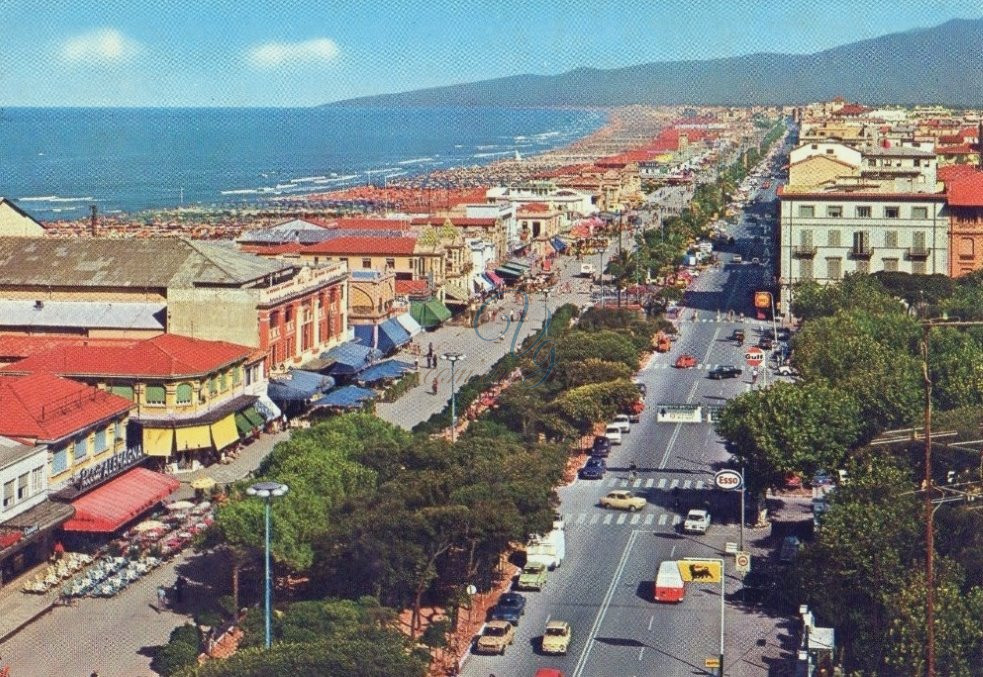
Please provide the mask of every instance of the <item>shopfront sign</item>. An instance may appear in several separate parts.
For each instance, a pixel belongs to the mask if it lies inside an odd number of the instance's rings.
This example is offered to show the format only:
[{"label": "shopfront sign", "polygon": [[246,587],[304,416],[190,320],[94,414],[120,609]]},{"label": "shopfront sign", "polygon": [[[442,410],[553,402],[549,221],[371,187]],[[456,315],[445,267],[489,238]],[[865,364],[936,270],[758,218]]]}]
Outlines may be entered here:
[{"label": "shopfront sign", "polygon": [[80,491],[100,483],[140,463],[145,458],[141,444],[126,449],[122,452],[96,464],[83,469],[73,477],[72,484]]}]

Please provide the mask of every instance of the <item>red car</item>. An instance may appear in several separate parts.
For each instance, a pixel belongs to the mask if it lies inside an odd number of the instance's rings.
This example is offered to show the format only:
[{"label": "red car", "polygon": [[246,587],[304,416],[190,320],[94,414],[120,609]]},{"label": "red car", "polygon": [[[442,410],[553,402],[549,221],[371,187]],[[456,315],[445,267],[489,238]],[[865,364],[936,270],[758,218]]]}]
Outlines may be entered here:
[{"label": "red car", "polygon": [[675,368],[691,368],[696,366],[697,362],[696,358],[692,355],[688,354],[681,354],[675,363]]}]

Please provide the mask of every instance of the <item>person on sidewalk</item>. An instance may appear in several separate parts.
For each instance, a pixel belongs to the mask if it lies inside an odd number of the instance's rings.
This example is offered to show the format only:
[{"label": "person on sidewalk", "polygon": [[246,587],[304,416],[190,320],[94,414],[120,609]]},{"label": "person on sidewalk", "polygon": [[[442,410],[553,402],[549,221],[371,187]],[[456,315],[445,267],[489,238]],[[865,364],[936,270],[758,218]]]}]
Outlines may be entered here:
[{"label": "person on sidewalk", "polygon": [[439,383],[437,378],[434,378],[432,384],[432,394],[437,395]]},{"label": "person on sidewalk", "polygon": [[162,586],[157,586],[157,612],[160,613],[166,608],[167,604],[167,594],[166,589]]},{"label": "person on sidewalk", "polygon": [[183,600],[183,596],[187,581],[183,576],[178,576],[175,583],[175,598],[176,602],[180,604]]}]

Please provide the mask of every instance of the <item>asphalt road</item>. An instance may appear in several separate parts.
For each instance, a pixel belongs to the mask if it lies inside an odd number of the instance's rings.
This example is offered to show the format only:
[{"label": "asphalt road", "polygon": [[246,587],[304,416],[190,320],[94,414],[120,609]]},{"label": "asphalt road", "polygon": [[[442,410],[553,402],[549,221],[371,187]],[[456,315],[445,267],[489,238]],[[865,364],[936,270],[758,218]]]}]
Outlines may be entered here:
[{"label": "asphalt road", "polygon": [[[749,346],[767,327],[755,320],[736,321],[740,312],[751,318],[753,290],[773,273],[764,265],[728,263],[733,253],[720,254],[726,265],[703,273],[692,286],[679,322],[680,334],[669,354],[654,354],[637,377],[647,385],[646,409],[642,417],[608,459],[608,473],[603,480],[579,480],[559,490],[567,535],[566,562],[550,576],[544,591],[527,593],[527,611],[519,624],[515,644],[502,656],[469,656],[461,675],[531,676],[541,667],[557,667],[568,677],[686,676],[716,673],[705,668],[705,660],[720,653],[720,585],[687,584],[687,597],[679,606],[656,604],[651,600],[655,573],[661,560],[688,557],[724,557],[724,543],[739,541],[739,495],[713,489],[713,474],[729,457],[710,423],[657,423],[655,413],[660,403],[720,404],[752,387],[749,368],[743,365],[744,349],[728,339],[734,329],[744,328]],[[729,601],[741,584],[732,571],[733,556],[727,555],[725,673],[732,676],[768,674],[760,659],[759,639],[775,635],[778,620],[753,614]],[[549,619],[568,620],[573,626],[573,639],[567,656],[541,656],[538,642]],[[644,510],[632,513],[603,509],[597,504],[601,496],[616,488],[629,488],[649,500]],[[690,507],[709,507],[714,520],[706,537],[679,534],[678,524]],[[744,220],[731,231],[736,240],[733,251],[748,254],[767,254],[754,239],[757,232]],[[743,377],[719,381],[707,379],[708,368],[728,364],[744,367]],[[678,370],[671,365],[683,352],[696,356],[698,367]],[[640,467],[637,480],[628,480],[628,465],[633,461]],[[727,310],[733,310],[735,321],[727,321]]]}]

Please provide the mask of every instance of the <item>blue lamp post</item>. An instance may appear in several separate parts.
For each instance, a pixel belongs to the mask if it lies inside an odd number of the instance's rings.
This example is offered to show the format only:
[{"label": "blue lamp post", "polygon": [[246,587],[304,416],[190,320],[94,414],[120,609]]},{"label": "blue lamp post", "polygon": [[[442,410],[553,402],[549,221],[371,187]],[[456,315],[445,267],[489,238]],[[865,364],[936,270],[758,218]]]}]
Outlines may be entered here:
[{"label": "blue lamp post", "polygon": [[265,648],[270,649],[272,638],[271,614],[272,598],[271,557],[270,539],[271,529],[271,509],[272,499],[284,496],[288,491],[288,486],[284,484],[270,481],[255,483],[245,490],[248,495],[257,496],[263,499],[265,504],[265,546],[264,550],[265,564],[264,598],[265,618]]}]

